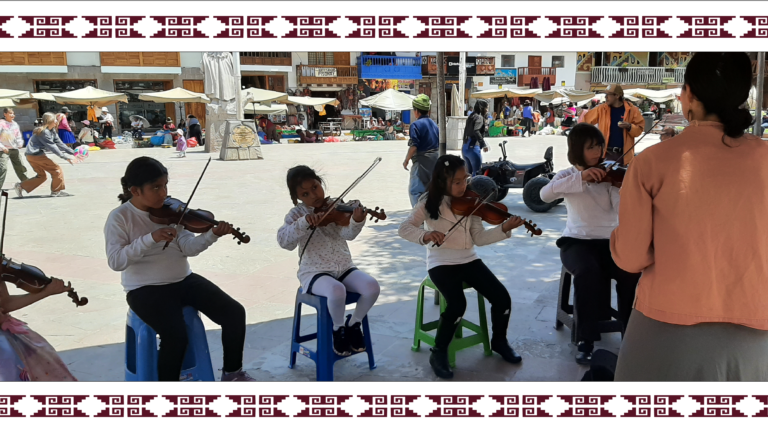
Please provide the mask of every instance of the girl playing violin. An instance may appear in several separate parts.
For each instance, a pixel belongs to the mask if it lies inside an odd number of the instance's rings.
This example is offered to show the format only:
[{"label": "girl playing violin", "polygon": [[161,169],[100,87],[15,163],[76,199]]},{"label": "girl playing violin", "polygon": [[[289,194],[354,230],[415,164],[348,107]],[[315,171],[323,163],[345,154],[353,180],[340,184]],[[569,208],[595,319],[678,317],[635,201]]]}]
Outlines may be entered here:
[{"label": "girl playing violin", "polygon": [[[470,176],[462,159],[453,155],[443,155],[437,161],[426,193],[419,201],[408,218],[399,226],[399,235],[406,240],[423,245],[434,243],[440,247],[427,247],[427,268],[429,276],[447,303],[447,308],[440,318],[435,339],[435,345],[430,356],[430,364],[438,378],[453,378],[448,359],[448,347],[466,309],[466,301],[463,288],[464,281],[491,302],[491,315],[493,334],[490,347],[509,363],[518,363],[522,360],[511,347],[506,338],[511,309],[511,299],[505,287],[477,256],[474,247],[491,244],[511,237],[511,230],[524,224],[520,217],[512,217],[497,227],[489,230],[484,229],[482,220],[476,216],[468,217],[448,235],[444,234],[460,219],[451,208],[451,199],[464,196]],[[428,229],[421,228],[425,222]]]},{"label": "girl playing violin", "polygon": [[52,282],[39,292],[33,294],[15,295],[9,295],[5,281],[0,280],[0,381],[77,381],[60,358],[53,347],[41,336],[29,328],[27,324],[6,314],[21,309],[49,296],[63,293],[69,290],[61,279],[52,278]]},{"label": "girl playing violin", "polygon": [[[298,275],[303,292],[326,297],[333,324],[333,348],[336,354],[344,356],[356,352],[362,352],[366,349],[361,328],[361,322],[378,298],[380,291],[379,283],[372,277],[354,266],[347,242],[356,239],[365,224],[365,213],[361,206],[356,207],[347,226],[340,226],[336,223],[322,224],[324,213],[315,213],[315,208],[320,208],[329,203],[324,191],[324,181],[315,171],[303,164],[289,169],[287,175],[287,184],[291,198],[295,206],[286,214],[284,225],[278,230],[277,239],[282,249],[293,250],[299,245],[300,261]],[[345,303],[347,291],[360,294],[355,310],[348,322],[344,322]]]},{"label": "girl playing violin", "polygon": [[[135,314],[160,335],[161,340],[158,358],[158,376],[160,381],[178,381],[188,341],[185,323],[182,312],[184,306],[190,306],[201,312],[222,327],[223,362],[222,381],[256,381],[241,369],[245,336],[245,312],[244,307],[210,281],[191,271],[188,260],[204,251],[221,237],[232,232],[231,224],[222,222],[206,233],[197,236],[183,228],[158,224],[149,219],[149,210],[162,207],[167,196],[168,170],[158,161],[149,157],[138,157],[129,164],[121,181],[123,192],[118,197],[123,204],[111,212],[104,228],[108,264],[113,270],[122,272],[121,280],[125,290],[127,302]],[[163,251],[165,242],[170,242],[170,246]]]},{"label": "girl playing violin", "polygon": [[561,238],[557,241],[563,266],[573,275],[575,309],[578,311],[577,322],[578,353],[575,362],[584,365],[590,364],[595,341],[602,340],[597,323],[602,320],[610,319],[611,279],[616,280],[617,300],[619,317],[626,328],[630,315],[638,281],[641,275],[627,272],[618,267],[611,256],[609,240],[612,232],[618,225],[619,193],[620,184],[613,180],[606,182],[606,170],[597,166],[602,160],[603,150],[606,144],[604,137],[598,128],[587,123],[579,123],[571,129],[568,139],[568,160],[573,166],[557,173],[550,183],[540,190],[542,201],[551,202],[564,197],[567,213],[566,227]]}]

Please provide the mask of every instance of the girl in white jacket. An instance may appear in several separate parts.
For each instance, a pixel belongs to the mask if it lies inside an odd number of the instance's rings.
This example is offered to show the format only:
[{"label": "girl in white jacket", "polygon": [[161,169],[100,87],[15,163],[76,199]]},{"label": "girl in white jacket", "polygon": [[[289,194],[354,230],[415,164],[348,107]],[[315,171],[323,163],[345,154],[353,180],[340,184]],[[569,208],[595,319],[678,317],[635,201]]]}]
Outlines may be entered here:
[{"label": "girl in white jacket", "polygon": [[[475,252],[474,247],[491,244],[511,237],[511,230],[522,225],[523,221],[518,217],[511,218],[495,228],[485,230],[482,220],[476,216],[467,217],[450,235],[445,234],[461,217],[454,214],[451,208],[451,198],[464,196],[469,177],[464,162],[459,156],[444,155],[437,160],[427,192],[419,201],[408,218],[400,225],[399,234],[404,239],[423,245],[434,243],[440,247],[427,247],[427,268],[429,276],[448,305],[440,318],[435,339],[435,345],[430,356],[430,363],[436,375],[442,378],[453,378],[448,359],[448,347],[466,309],[466,301],[463,288],[464,281],[491,302],[491,317],[493,334],[490,347],[510,363],[518,363],[522,360],[509,345],[506,337],[511,309],[511,299],[505,287],[485,265]],[[428,229],[421,228],[425,222]]]},{"label": "girl in white jacket", "polygon": [[[307,166],[301,165],[290,169],[287,174],[287,184],[294,206],[286,216],[284,224],[278,231],[277,240],[281,247],[293,251],[298,245],[300,259],[298,275],[303,292],[325,297],[333,323],[333,348],[337,355],[348,355],[352,352],[362,352],[366,349],[361,328],[361,322],[378,298],[380,290],[378,282],[371,276],[357,269],[352,261],[347,242],[355,239],[365,225],[365,214],[361,206],[355,209],[347,226],[340,226],[334,223],[316,228],[324,213],[314,213],[315,208],[324,206],[327,201],[323,186],[323,179]],[[360,294],[355,311],[345,324],[344,316],[347,291]]]}]

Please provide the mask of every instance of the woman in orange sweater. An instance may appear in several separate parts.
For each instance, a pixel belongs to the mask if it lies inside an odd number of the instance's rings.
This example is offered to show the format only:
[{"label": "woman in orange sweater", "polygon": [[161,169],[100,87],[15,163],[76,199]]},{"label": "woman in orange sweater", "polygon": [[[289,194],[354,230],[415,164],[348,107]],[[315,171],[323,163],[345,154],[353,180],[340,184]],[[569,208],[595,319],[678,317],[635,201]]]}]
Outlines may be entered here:
[{"label": "woman in orange sweater", "polygon": [[744,107],[750,92],[752,75],[750,58],[744,53],[701,52],[694,55],[687,67],[681,96],[682,110],[690,124],[681,134],[645,150],[631,163],[622,187],[618,226],[611,235],[611,253],[617,265],[628,272],[642,272],[632,313],[620,353],[615,377],[616,381],[768,381],[768,305],[768,225],[764,222],[768,209],[768,167],[768,147],[761,139],[744,133],[753,121],[749,111]]}]

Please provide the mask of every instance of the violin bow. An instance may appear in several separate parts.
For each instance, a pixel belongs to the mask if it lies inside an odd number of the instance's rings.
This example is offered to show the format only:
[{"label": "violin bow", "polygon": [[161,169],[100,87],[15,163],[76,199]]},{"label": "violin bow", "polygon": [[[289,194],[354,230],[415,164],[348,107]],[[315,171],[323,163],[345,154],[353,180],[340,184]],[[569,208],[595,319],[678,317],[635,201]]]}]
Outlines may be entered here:
[{"label": "violin bow", "polygon": [[633,150],[636,145],[647,135],[649,134],[658,123],[662,121],[662,119],[659,119],[654,123],[650,129],[646,132],[637,140],[632,145],[617,161],[623,159],[629,152]]},{"label": "violin bow", "polygon": [[[380,163],[382,159],[381,157],[377,157],[369,168],[348,187],[331,205],[329,209],[333,209],[338,203],[342,199],[355,187]],[[327,211],[320,220],[315,227],[309,227],[312,231],[312,232],[305,243],[299,258],[299,264],[301,263],[304,253],[315,232],[316,229],[324,219],[331,211]]]},{"label": "violin bow", "polygon": [[[189,198],[186,202],[184,207],[181,213],[179,221],[176,225],[180,224],[189,206],[189,204],[195,193],[201,181],[206,170],[212,159],[212,157],[210,157],[204,168]],[[162,250],[165,250],[169,245],[171,241],[167,241],[164,246]]]},{"label": "violin bow", "polygon": [[[377,157],[369,168],[348,187],[335,201],[331,204],[330,209],[332,209],[355,187],[380,163],[382,159],[381,157]],[[330,211],[325,213],[318,223],[318,226],[330,212]]]},{"label": "violin bow", "polygon": [[[462,216],[446,233],[444,237],[443,242],[454,232],[456,227],[466,218],[473,215],[481,206],[489,201],[491,196],[493,195],[493,191],[490,191],[486,197],[474,208],[472,212],[467,215]],[[433,243],[432,247],[438,246],[439,248],[440,244]]]}]

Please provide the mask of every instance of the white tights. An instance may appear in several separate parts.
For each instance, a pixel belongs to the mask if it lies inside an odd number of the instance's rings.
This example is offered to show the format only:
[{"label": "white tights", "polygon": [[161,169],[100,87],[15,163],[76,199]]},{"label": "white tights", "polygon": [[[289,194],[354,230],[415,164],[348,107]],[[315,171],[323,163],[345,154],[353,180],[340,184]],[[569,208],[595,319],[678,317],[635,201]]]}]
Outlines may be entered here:
[{"label": "white tights", "polygon": [[336,330],[344,325],[345,303],[347,291],[360,294],[360,298],[357,303],[353,314],[350,321],[350,325],[363,321],[362,320],[375,303],[380,293],[380,287],[377,281],[369,275],[359,270],[353,271],[341,282],[327,275],[319,277],[312,286],[312,294],[325,297],[327,298],[327,303],[333,324],[333,329]]}]

